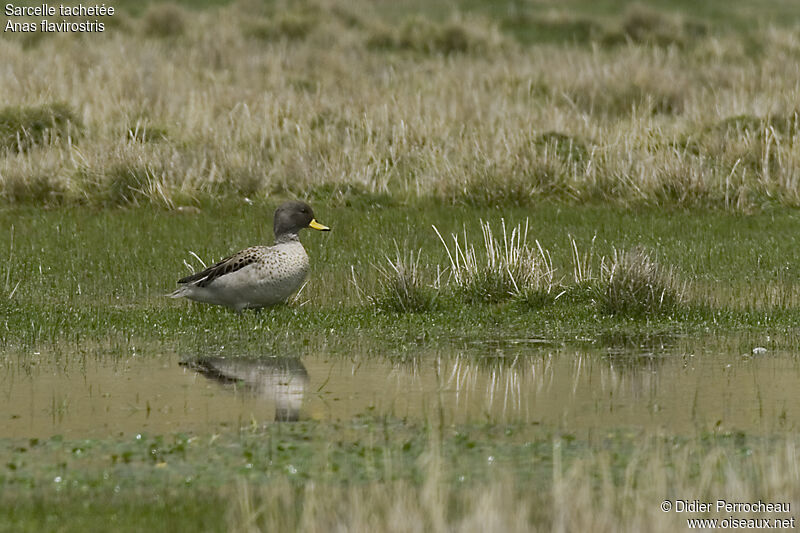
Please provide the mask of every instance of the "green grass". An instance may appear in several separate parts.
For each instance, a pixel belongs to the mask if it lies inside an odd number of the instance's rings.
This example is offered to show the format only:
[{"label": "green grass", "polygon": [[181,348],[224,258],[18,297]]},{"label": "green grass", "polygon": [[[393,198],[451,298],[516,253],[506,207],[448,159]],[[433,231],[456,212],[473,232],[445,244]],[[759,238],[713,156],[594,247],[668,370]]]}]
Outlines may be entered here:
[{"label": "green grass", "polygon": [[[316,202],[317,218],[334,229],[328,234],[309,233],[303,236],[312,264],[309,281],[296,304],[239,316],[222,309],[164,298],[187,271],[184,260],[199,266],[189,253],[194,252],[207,263],[252,244],[271,242],[271,205],[236,203],[202,205],[199,212],[180,213],[148,207],[114,210],[12,208],[0,212],[0,224],[8,230],[0,236],[0,249],[7,259],[0,274],[1,345],[12,350],[65,343],[151,341],[193,345],[238,343],[277,346],[311,342],[342,343],[355,333],[402,351],[403,341],[420,337],[428,342],[445,344],[467,338],[542,335],[556,339],[599,338],[609,331],[667,330],[675,333],[751,330],[792,331],[798,315],[796,212],[783,210],[751,215],[727,215],[694,211],[629,211],[605,207],[566,208],[557,204],[502,212],[509,226],[529,220],[529,246],[536,238],[551,257],[556,293],[567,290],[560,298],[532,307],[516,300],[485,304],[481,298],[464,300],[449,279],[449,261],[432,225],[445,234],[466,232],[471,242],[480,242],[480,218],[500,223],[491,209],[466,209],[432,204],[391,208],[332,207]],[[593,249],[594,272],[599,276],[601,256],[612,257],[614,249],[644,248],[655,252],[658,263],[674,269],[675,279],[687,284],[686,303],[660,316],[636,320],[602,311],[592,290],[573,280],[572,237],[580,251]],[[379,272],[375,269],[396,253],[393,238],[425,260],[417,267],[426,287],[440,277],[436,305],[426,312],[403,315],[377,312],[369,298],[379,297]],[[331,329],[339,333],[331,339],[326,333]]]}]

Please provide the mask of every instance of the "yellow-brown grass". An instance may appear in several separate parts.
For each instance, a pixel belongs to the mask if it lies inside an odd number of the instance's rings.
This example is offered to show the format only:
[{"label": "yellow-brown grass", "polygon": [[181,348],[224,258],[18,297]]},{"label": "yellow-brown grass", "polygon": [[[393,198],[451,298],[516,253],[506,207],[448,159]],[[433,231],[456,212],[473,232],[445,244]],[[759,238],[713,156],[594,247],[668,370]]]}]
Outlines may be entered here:
[{"label": "yellow-brown grass", "polygon": [[[204,12],[180,11],[181,27],[153,28],[164,14],[156,9],[134,23],[110,25],[104,34],[40,36],[34,43],[14,38],[0,40],[5,75],[0,78],[0,90],[9,109],[63,101],[84,125],[84,134],[74,143],[52,143],[19,153],[11,149],[0,153],[0,194],[12,202],[29,197],[117,204],[131,201],[131,195],[109,193],[120,168],[146,169],[151,182],[134,199],[174,205],[213,195],[309,195],[322,186],[356,185],[362,190],[405,197],[432,196],[450,201],[487,204],[528,203],[547,196],[573,202],[604,200],[625,204],[709,205],[746,211],[767,201],[798,205],[798,89],[800,40],[796,32],[771,28],[755,34],[759,47],[749,47],[735,36],[701,35],[680,46],[645,37],[622,44],[521,46],[484,18],[455,16],[441,23],[413,19],[391,28],[359,0],[297,3],[275,14],[250,2]],[[20,194],[19,179],[45,176],[54,194]],[[546,141],[546,134],[564,136],[583,148],[577,155]],[[752,129],[720,127],[733,116],[753,117]],[[130,133],[139,123],[159,133],[149,138]]]}]

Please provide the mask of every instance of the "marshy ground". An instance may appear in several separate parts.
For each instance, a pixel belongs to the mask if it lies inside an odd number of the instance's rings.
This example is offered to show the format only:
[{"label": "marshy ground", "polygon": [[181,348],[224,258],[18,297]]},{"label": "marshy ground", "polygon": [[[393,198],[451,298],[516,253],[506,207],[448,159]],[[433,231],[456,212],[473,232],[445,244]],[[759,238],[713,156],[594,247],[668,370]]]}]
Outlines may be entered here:
[{"label": "marshy ground", "polygon": [[[121,4],[104,34],[3,34],[0,123],[0,449],[0,531],[197,530],[595,531],[684,530],[686,516],[660,510],[664,499],[800,502],[797,423],[800,335],[798,172],[798,7],[786,2],[674,4],[475,2],[432,5],[336,2]],[[167,299],[178,278],[235,250],[271,240],[272,209],[292,196],[305,198],[332,233],[302,235],[312,263],[308,283],[288,305],[244,314]],[[205,377],[178,363],[202,359],[240,361],[238,377]]]}]

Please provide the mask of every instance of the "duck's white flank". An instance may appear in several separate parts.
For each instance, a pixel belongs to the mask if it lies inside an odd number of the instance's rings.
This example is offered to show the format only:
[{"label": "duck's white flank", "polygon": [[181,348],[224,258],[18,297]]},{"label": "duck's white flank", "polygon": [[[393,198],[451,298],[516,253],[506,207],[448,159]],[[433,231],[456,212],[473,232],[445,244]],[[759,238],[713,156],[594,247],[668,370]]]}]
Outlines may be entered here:
[{"label": "duck's white flank", "polygon": [[[169,295],[174,298],[186,298],[194,301],[225,306],[237,311],[274,305],[285,301],[300,288],[307,275],[309,267],[308,255],[298,239],[269,246],[261,246],[249,248],[238,253],[218,264],[217,268],[230,271],[216,275],[211,271],[208,276],[188,282]],[[236,268],[237,262],[245,262],[244,266]]]}]

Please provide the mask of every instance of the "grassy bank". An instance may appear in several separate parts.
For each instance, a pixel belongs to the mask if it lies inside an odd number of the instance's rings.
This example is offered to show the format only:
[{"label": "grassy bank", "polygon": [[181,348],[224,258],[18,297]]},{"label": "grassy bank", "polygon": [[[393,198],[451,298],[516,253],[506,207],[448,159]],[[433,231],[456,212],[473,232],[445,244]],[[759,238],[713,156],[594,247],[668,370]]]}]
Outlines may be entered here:
[{"label": "grassy bank", "polygon": [[[545,198],[572,204],[602,201],[624,206],[705,206],[743,212],[769,205],[797,205],[797,37],[794,28],[756,24],[736,34],[704,9],[679,16],[673,11],[643,6],[615,9],[599,6],[580,15],[526,8],[502,16],[486,5],[464,5],[464,13],[413,12],[351,2],[303,3],[288,7],[244,2],[196,11],[162,3],[135,17],[120,12],[102,35],[7,34],[0,43],[9,74],[0,81],[5,100],[0,117],[0,193],[7,203],[119,205],[151,203],[174,208],[222,195],[255,199],[287,194],[345,203],[352,197],[402,201],[433,197],[447,203],[484,206],[531,205]],[[778,13],[788,22],[791,8],[778,2],[763,11],[763,21]],[[570,27],[589,28],[576,38]],[[735,23],[738,9],[722,20]],[[536,41],[554,33],[547,43]]]},{"label": "grassy bank", "polygon": [[[402,347],[405,341],[434,345],[483,338],[541,337],[561,341],[578,338],[599,339],[613,333],[637,333],[768,332],[794,339],[798,296],[797,276],[796,213],[783,211],[744,216],[697,212],[644,210],[636,213],[607,207],[566,208],[556,204],[504,211],[508,234],[518,224],[528,223],[527,247],[549,257],[549,287],[528,286],[505,277],[508,266],[477,266],[475,286],[459,286],[446,249],[433,227],[449,242],[455,233],[462,243],[469,243],[480,262],[487,256],[479,222],[484,216],[500,241],[503,227],[493,211],[431,205],[412,207],[332,207],[317,204],[318,218],[333,228],[332,233],[303,235],[313,262],[309,282],[292,305],[239,316],[226,310],[165,298],[179,277],[202,265],[191,253],[208,263],[245,246],[271,241],[271,205],[230,204],[205,206],[201,212],[181,213],[151,208],[110,211],[16,208],[0,212],[6,233],[0,236],[0,249],[8,257],[2,272],[4,322],[0,328],[0,340],[7,349],[21,350],[59,344],[150,342],[284,346],[315,342],[348,344],[355,335],[369,342]],[[610,279],[614,258],[622,250],[640,250],[670,276],[666,281],[644,268],[642,286],[663,288],[637,295]],[[428,302],[421,308],[405,310],[391,300],[404,278],[395,271],[398,253],[416,253],[416,289]],[[660,301],[667,289],[682,299],[662,309]]]}]

